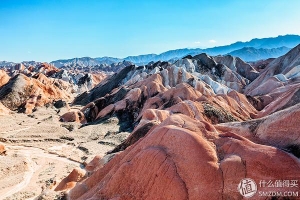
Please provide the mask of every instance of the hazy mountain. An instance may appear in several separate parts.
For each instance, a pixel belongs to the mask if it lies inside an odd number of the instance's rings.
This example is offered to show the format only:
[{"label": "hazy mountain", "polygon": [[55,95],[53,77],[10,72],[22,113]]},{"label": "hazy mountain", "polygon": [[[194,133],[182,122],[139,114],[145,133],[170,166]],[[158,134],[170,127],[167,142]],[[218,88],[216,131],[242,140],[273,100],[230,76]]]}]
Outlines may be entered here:
[{"label": "hazy mountain", "polygon": [[201,49],[197,49],[199,48],[194,49],[190,49],[186,48],[184,49],[170,50],[160,54],[149,54],[137,56],[130,56],[123,59],[126,60],[133,62],[137,64],[146,64],[152,61],[156,62],[157,61],[161,60],[162,61],[167,61],[173,59],[179,59],[189,54],[195,55],[205,52]]},{"label": "hazy mountain", "polygon": [[[172,50],[167,51],[160,54],[149,54],[134,56],[129,56],[125,58],[103,57],[92,58],[88,57],[77,58],[56,60],[50,63],[59,68],[62,67],[91,67],[103,65],[110,65],[114,63],[118,63],[123,61],[123,60],[132,62],[138,65],[143,65],[153,61],[155,62],[160,60],[163,61],[173,61],[181,58],[187,55],[191,55],[193,56],[202,53],[206,53],[213,56],[220,55],[224,55],[228,54],[239,57],[247,61],[252,61],[269,58],[270,57],[278,57],[286,53],[289,49],[294,47],[300,43],[300,35],[286,35],[276,37],[256,39],[256,38],[246,42],[238,42],[228,45],[204,49],[199,48],[189,49],[188,48]],[[7,66],[15,65],[15,63],[3,61],[0,63],[0,67]]]},{"label": "hazy mountain", "polygon": [[96,59],[99,63],[100,64],[106,64],[111,65],[109,64],[121,62],[124,60],[122,59],[110,57],[98,57],[100,58],[95,58],[95,61]]},{"label": "hazy mountain", "polygon": [[275,48],[269,49],[261,48],[257,49],[252,47],[244,47],[244,48],[230,52],[228,55],[232,55],[233,56],[238,57],[245,61],[253,61],[271,58],[276,58],[285,54],[290,50],[290,48],[284,47]]},{"label": "hazy mountain", "polygon": [[[247,47],[251,47],[257,49],[269,49],[280,48],[276,50],[263,50],[267,53],[260,52],[262,53],[256,53],[256,54],[260,54],[263,56],[256,56],[258,60],[264,58],[268,58],[267,55],[268,54],[272,55],[269,57],[276,57],[284,55],[288,50],[283,47],[292,48],[296,46],[296,45],[300,43],[300,35],[285,35],[283,36],[273,37],[271,38],[253,39],[247,42],[238,42],[228,45],[203,49],[198,48],[192,49],[180,49],[167,51],[158,55],[154,54],[148,54],[152,56],[140,55],[142,56],[131,56],[123,59],[125,60],[129,58],[133,62],[137,64],[145,64],[152,61],[156,61],[160,60],[165,61],[173,59],[178,59],[183,57],[187,55],[191,55],[193,56],[202,53],[206,53],[213,56],[218,55],[222,55],[229,54],[233,51],[239,50]],[[247,59],[250,60],[256,60],[254,59]],[[255,55],[255,53],[251,54]]]},{"label": "hazy mountain", "polygon": [[[60,67],[64,65],[85,66],[94,66],[94,65],[118,63],[124,60],[132,62],[138,65],[143,65],[153,61],[155,62],[160,60],[162,61],[166,61],[179,59],[187,55],[191,55],[193,56],[202,53],[206,53],[213,56],[218,55],[224,55],[228,54],[236,56],[240,55],[239,56],[247,61],[251,61],[263,59],[271,57],[278,57],[284,54],[291,48],[295,46],[300,43],[300,35],[287,35],[283,36],[273,37],[271,38],[253,39],[247,42],[238,42],[228,45],[204,49],[198,48],[190,49],[188,48],[172,50],[167,51],[160,54],[149,54],[134,56],[129,56],[122,59],[118,58],[108,57],[103,57],[91,58],[87,57],[81,58],[77,58],[65,60],[61,60],[50,62],[57,67]],[[250,47],[253,49],[243,49],[246,47]]]},{"label": "hazy mountain", "polygon": [[[17,65],[18,64],[20,63],[10,62],[4,61],[0,61],[0,68],[4,68],[3,67],[9,68]],[[31,61],[25,61],[21,62],[23,65],[27,67],[32,66],[36,66],[40,64],[41,64],[41,62]]]},{"label": "hazy mountain", "polygon": [[99,65],[102,63],[97,60],[93,58],[87,57],[83,57],[81,58],[75,58],[62,60],[58,60],[50,62],[50,64],[52,64],[57,67],[60,68],[64,66],[71,66],[78,67],[76,66],[84,67],[88,67],[98,65]]},{"label": "hazy mountain", "polygon": [[12,62],[4,61],[0,61],[0,68],[4,67],[8,67],[16,65],[16,63]]},{"label": "hazy mountain", "polygon": [[267,49],[283,47],[284,46],[289,48],[293,48],[294,47],[300,43],[300,36],[298,35],[283,35],[285,36],[281,36],[266,38],[262,38],[260,39],[256,38],[251,40],[247,42],[238,42],[228,45],[210,48],[205,49],[204,51],[209,54],[213,55],[222,54],[228,54],[229,52],[244,48],[244,47],[263,48]]},{"label": "hazy mountain", "polygon": [[95,58],[87,57],[83,57],[81,58],[65,59],[53,61],[50,63],[53,64],[55,66],[59,68],[66,67],[90,67],[106,65],[111,65],[115,63],[119,63],[125,60],[123,59],[116,58],[110,57],[105,57]]},{"label": "hazy mountain", "polygon": [[151,61],[155,60],[156,62],[157,58],[157,55],[155,54],[148,54],[144,55],[134,56],[129,56],[123,59],[129,61],[136,63],[146,63],[144,64],[148,63],[147,61],[151,62]]}]

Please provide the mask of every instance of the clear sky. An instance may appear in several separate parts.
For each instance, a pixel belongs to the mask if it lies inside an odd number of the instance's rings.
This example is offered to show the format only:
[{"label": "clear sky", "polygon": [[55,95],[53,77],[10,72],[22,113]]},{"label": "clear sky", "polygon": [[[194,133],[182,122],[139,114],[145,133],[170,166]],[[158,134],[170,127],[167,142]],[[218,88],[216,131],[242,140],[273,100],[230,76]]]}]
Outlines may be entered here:
[{"label": "clear sky", "polygon": [[228,44],[238,41],[248,41],[253,38],[271,37],[288,34],[300,34],[300,0],[294,0],[0,0],[0,60],[19,62],[25,60],[48,61],[85,56],[96,57],[108,56],[121,58],[131,55],[154,53],[161,53],[168,50],[182,48],[210,47]]}]

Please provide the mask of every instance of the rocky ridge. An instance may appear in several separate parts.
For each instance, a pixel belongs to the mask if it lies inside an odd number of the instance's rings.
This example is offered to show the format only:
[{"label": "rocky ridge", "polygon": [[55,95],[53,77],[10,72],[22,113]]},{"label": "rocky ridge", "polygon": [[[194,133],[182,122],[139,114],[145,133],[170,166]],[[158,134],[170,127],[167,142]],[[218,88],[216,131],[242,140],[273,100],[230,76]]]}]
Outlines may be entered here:
[{"label": "rocky ridge", "polygon": [[[54,183],[42,193],[47,196],[47,191],[64,192],[68,199],[243,199],[236,187],[243,178],[251,178],[258,184],[263,180],[300,180],[300,169],[299,110],[299,45],[280,58],[249,64],[234,56],[211,56],[204,53],[193,56],[189,55],[172,63],[168,62],[152,62],[144,66],[125,65],[117,72],[98,79],[99,83],[94,85],[74,98],[68,96],[69,86],[75,83],[63,78],[69,73],[67,69],[59,70],[50,67],[46,70],[30,75],[8,73],[12,78],[0,88],[3,95],[1,111],[5,116],[5,109],[20,109],[19,99],[26,99],[24,106],[26,112],[34,111],[34,107],[57,101],[60,98],[72,100],[72,109],[67,109],[56,117],[73,135],[64,138],[81,150],[81,154],[87,155],[101,147],[111,145],[106,154],[98,154],[81,168],[76,168],[60,182]],[[84,132],[88,135],[90,130],[101,132],[103,138],[95,145],[100,135],[84,144],[83,138],[96,136],[79,135]],[[114,132],[102,133],[101,128],[108,126],[113,120],[116,125]],[[86,82],[94,77],[87,74],[79,78],[77,83]],[[107,139],[116,137],[125,133],[131,133],[115,143]],[[21,65],[13,70],[25,71],[26,67]],[[288,188],[293,192],[297,192],[298,187]],[[260,191],[268,191],[268,188],[259,187]],[[262,199],[257,192],[253,198]],[[278,192],[284,192],[284,188],[276,188]],[[89,149],[88,145],[93,145],[93,150]],[[79,127],[74,130],[74,123]],[[10,100],[11,96],[18,97]],[[27,85],[33,85],[32,89]],[[59,84],[54,83],[61,80]]]},{"label": "rocky ridge", "polygon": [[[298,115],[299,109],[297,69],[299,55],[297,46],[285,55],[272,61],[260,72],[250,65],[237,58],[229,56],[222,56],[212,57],[205,54],[183,58],[173,64],[165,62],[153,63],[142,67],[130,66],[125,68],[106,82],[101,83],[87,94],[76,98],[74,102],[85,105],[80,111],[83,120],[78,121],[84,124],[96,124],[110,117],[117,117],[124,124],[123,128],[132,131],[128,138],[112,150],[104,158],[96,157],[92,169],[77,181],[78,183],[64,189],[70,190],[67,196],[71,199],[161,199],[220,199],[224,198],[237,199],[242,199],[236,188],[242,178],[251,177],[257,184],[261,180],[299,180],[300,176],[298,172],[300,168],[299,153]],[[269,84],[270,79],[276,79],[287,84],[275,88],[270,94],[270,87],[262,87],[257,91],[257,85]],[[61,121],[76,121],[80,117],[70,118],[70,112],[61,116]],[[265,105],[261,95],[270,95],[269,104]],[[114,156],[108,163],[107,156]],[[238,83],[238,87],[230,84],[231,82]],[[260,199],[257,192],[254,197]],[[267,191],[266,187],[259,191]],[[79,115],[74,112],[72,116]],[[279,192],[285,189],[279,188]],[[291,190],[296,192],[297,188]]]}]

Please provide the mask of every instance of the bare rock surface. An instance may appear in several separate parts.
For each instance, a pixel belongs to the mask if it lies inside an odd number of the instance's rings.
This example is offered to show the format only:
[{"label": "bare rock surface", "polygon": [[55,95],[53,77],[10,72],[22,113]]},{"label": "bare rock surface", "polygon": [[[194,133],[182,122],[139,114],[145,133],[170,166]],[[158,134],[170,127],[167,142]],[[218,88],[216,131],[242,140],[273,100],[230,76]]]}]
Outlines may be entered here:
[{"label": "bare rock surface", "polygon": [[[241,136],[232,133],[218,134],[215,129],[211,129],[207,130],[208,125],[204,122],[194,120],[184,115],[176,114],[168,118],[159,125],[147,133],[147,135],[116,156],[107,164],[103,168],[99,169],[90,177],[70,191],[69,195],[71,199],[95,199],[104,198],[111,199],[115,198],[126,199],[130,199],[134,198],[141,199],[158,199],[163,197],[163,199],[221,199],[224,197],[239,197],[236,187],[241,179],[247,175],[251,177],[257,182],[261,179],[282,179],[283,177],[294,178],[300,178],[298,171],[300,168],[300,163],[297,158],[287,153],[273,147],[257,144],[250,141]],[[285,160],[279,167],[271,163],[280,162]],[[151,168],[145,167],[151,165]],[[129,182],[133,184],[125,184]]]},{"label": "bare rock surface", "polygon": [[[237,188],[242,178],[252,178],[258,186],[262,180],[300,180],[300,150],[299,119],[300,115],[299,70],[299,45],[280,58],[248,64],[235,56],[210,56],[206,54],[185,57],[173,62],[153,62],[139,67],[122,61],[120,70],[114,68],[115,74],[65,67],[59,69],[50,64],[40,63],[30,66],[23,64],[13,66],[9,72],[9,79],[0,88],[0,196],[5,199],[172,199],[243,199]],[[253,199],[267,199],[256,193]],[[290,192],[297,192],[298,187],[290,187]],[[268,188],[258,187],[259,191],[267,192]],[[285,188],[276,188],[276,192],[284,192]]]},{"label": "bare rock surface", "polygon": [[[258,90],[257,85],[251,92],[246,88],[246,95],[242,94],[244,88],[253,85],[263,76],[269,65],[276,63],[276,59],[268,64],[264,69],[255,68],[239,59],[230,56],[220,57],[211,57],[205,54],[189,56],[172,64],[146,66],[142,68],[134,68],[129,72],[122,85],[93,102],[86,105],[81,111],[86,119],[85,123],[96,124],[101,121],[114,116],[132,125],[132,132],[126,140],[107,153],[113,157],[110,161],[105,162],[103,157],[96,157],[88,166],[87,172],[91,175],[79,183],[68,193],[70,199],[215,199],[243,199],[236,187],[242,179],[247,177],[251,178],[258,184],[262,180],[281,180],[285,179],[298,180],[300,176],[298,120],[299,103],[297,78],[289,79],[297,76],[297,67],[287,64],[289,69],[286,77],[278,75],[262,81]],[[118,99],[114,98],[122,86],[126,91]],[[239,83],[238,87],[227,83],[232,82]],[[263,199],[256,193],[254,199]],[[254,91],[263,91],[258,96]],[[283,192],[284,188],[279,188],[278,192]],[[296,193],[297,188],[290,189]],[[259,191],[267,191],[266,187]]]}]

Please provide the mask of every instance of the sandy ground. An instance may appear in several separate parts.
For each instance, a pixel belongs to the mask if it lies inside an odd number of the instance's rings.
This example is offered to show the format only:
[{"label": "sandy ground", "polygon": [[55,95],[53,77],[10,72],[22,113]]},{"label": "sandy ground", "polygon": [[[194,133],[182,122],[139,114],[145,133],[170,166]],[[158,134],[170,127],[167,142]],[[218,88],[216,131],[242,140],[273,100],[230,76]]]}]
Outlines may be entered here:
[{"label": "sandy ground", "polygon": [[96,155],[104,156],[106,152],[112,149],[118,144],[125,140],[129,133],[125,132],[119,132],[118,118],[111,118],[100,124],[81,127],[81,125],[76,123],[63,123],[59,122],[59,115],[67,111],[64,107],[61,110],[50,108],[40,108],[31,115],[16,113],[6,116],[0,116],[0,142],[4,143],[7,149],[7,156],[0,156],[0,199],[10,200],[29,199],[59,199],[59,194],[55,193],[48,195],[54,189],[61,179],[68,175],[76,167],[84,167],[83,163],[88,162]]}]

